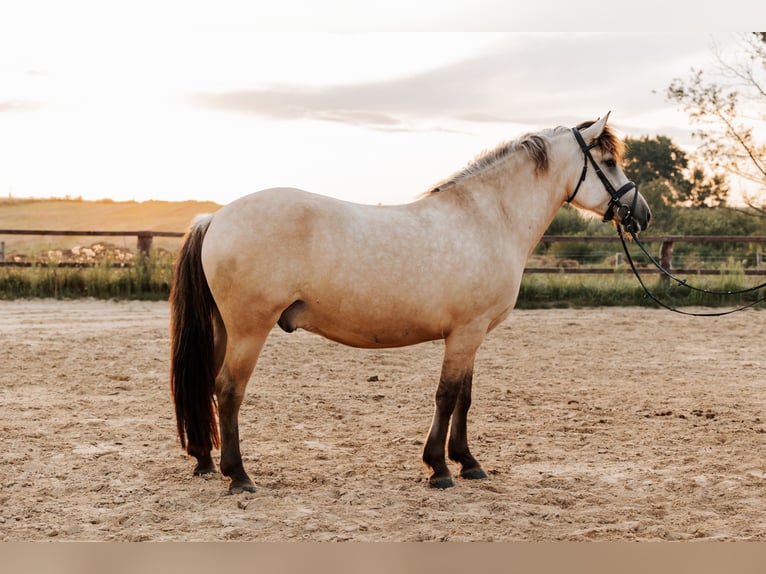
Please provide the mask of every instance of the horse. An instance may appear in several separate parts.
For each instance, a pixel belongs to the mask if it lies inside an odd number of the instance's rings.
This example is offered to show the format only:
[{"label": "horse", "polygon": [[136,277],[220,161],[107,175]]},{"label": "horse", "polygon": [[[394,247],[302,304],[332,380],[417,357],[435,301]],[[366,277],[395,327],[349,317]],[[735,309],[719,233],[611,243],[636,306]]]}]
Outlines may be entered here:
[{"label": "horse", "polygon": [[459,465],[461,479],[482,479],[488,476],[468,448],[467,416],[471,403],[474,358],[484,338],[508,316],[515,305],[526,260],[559,210],[566,202],[637,232],[647,227],[651,216],[649,206],[619,166],[623,146],[607,122],[608,114],[599,120],[584,122],[574,128],[559,127],[528,134],[482,154],[469,165],[409,204],[390,206],[356,204],[291,188],[267,189],[239,198],[213,214],[197,218],[187,233],[176,260],[170,297],[171,349],[170,382],[180,444],[196,460],[195,475],[218,472],[210,452],[220,447],[220,472],[230,479],[229,492],[255,492],[255,487],[243,465],[240,449],[238,414],[248,384],[267,336],[277,326],[289,333],[299,328],[352,347],[391,348],[444,339],[445,343],[433,417],[421,457],[430,472],[429,486],[445,489],[455,485],[444,455]]}]

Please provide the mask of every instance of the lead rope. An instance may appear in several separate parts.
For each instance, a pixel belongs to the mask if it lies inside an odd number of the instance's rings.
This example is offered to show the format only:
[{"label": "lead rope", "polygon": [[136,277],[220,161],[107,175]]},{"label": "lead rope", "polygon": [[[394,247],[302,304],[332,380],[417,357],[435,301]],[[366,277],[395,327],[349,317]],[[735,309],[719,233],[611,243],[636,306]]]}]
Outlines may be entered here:
[{"label": "lead rope", "polygon": [[681,279],[662,267],[660,263],[650,254],[634,232],[631,230],[632,239],[651,262],[661,273],[678,284],[686,287],[691,290],[706,294],[713,295],[727,296],[754,292],[766,287],[766,283],[762,283],[750,288],[738,290],[720,291],[701,289],[688,284],[686,279]]},{"label": "lead rope", "polygon": [[[646,286],[637,269],[627,246],[622,228],[619,223],[617,227],[621,243],[632,271],[636,278],[648,297],[660,306],[668,310],[682,315],[702,317],[712,317],[723,316],[738,312],[754,306],[766,300],[766,295],[765,295],[746,305],[726,311],[705,313],[684,311],[663,302]],[[690,286],[687,282],[676,277],[662,267],[647,251],[638,239],[634,231],[630,230],[631,236],[651,262],[666,276],[671,279],[679,285],[695,291],[713,295],[729,295],[742,294],[756,291],[766,286],[766,283],[747,289],[731,291],[713,291],[701,289]]]}]

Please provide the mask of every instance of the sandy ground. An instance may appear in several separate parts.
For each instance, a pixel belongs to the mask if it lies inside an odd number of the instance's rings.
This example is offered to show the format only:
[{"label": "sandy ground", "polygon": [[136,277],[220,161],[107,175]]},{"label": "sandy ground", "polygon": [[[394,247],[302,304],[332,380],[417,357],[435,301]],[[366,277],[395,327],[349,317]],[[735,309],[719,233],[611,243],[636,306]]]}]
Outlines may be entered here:
[{"label": "sandy ground", "polygon": [[274,332],[266,346],[240,415],[244,461],[259,490],[253,494],[229,495],[222,476],[192,477],[192,464],[177,445],[168,387],[168,308],[166,303],[81,301],[0,301],[0,540],[202,540],[420,541],[435,540],[766,540],[766,357],[763,352],[766,314],[752,310],[722,318],[688,318],[653,309],[627,308],[517,311],[487,339],[478,359],[469,432],[473,451],[491,477],[484,481],[461,481],[448,491],[429,490],[419,455],[430,421],[443,344],[437,342],[391,351],[354,350],[306,333]]}]

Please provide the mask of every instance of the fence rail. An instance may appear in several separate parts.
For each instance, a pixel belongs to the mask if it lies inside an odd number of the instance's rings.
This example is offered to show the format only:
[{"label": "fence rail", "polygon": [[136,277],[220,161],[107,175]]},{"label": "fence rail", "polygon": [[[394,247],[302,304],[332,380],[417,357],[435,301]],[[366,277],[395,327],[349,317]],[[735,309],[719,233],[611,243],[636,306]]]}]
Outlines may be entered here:
[{"label": "fence rail", "polygon": [[[632,270],[628,267],[620,268],[596,267],[525,267],[524,274],[580,274],[584,275],[609,274],[632,274]],[[691,269],[679,268],[677,269],[672,269],[673,274],[686,276],[691,275],[722,275],[727,272],[719,269]],[[747,268],[739,271],[746,276],[766,276],[766,269],[751,269]],[[640,268],[641,275],[650,274],[659,274],[663,272],[654,267]]]},{"label": "fence rail", "polygon": [[[747,243],[766,244],[766,236],[676,235],[664,236],[641,236],[641,242],[645,244],[660,243],[659,263],[666,270],[673,270],[676,274],[691,275],[722,275],[724,271],[717,269],[674,269],[672,259],[675,243]],[[618,272],[630,272],[630,269],[620,268],[613,269],[602,267],[568,267],[536,268],[526,267],[524,273],[561,273],[584,274],[606,274]],[[585,237],[557,235],[544,235],[539,243],[552,243],[556,242],[567,243],[610,243],[619,242],[620,238],[616,235],[606,236],[591,236]],[[746,275],[758,276],[766,274],[766,269],[761,269],[760,252],[756,269],[749,268],[742,271]],[[659,269],[653,268],[642,269],[642,273],[660,273]]]},{"label": "fence rail", "polygon": [[[184,232],[152,231],[147,230],[133,231],[71,230],[51,230],[5,229],[0,229],[0,235],[50,236],[81,236],[110,237],[137,237],[137,250],[142,253],[148,254],[151,248],[154,237],[184,237]],[[5,257],[5,241],[0,242],[0,265],[18,265],[14,262],[6,262]],[[23,263],[19,266],[32,266],[28,263]],[[62,264],[63,267],[69,264]]]},{"label": "fence rail", "polygon": [[[713,243],[766,243],[766,236],[732,236],[710,235],[677,235],[655,236],[642,236],[640,238],[643,243],[670,243],[683,242],[702,243],[706,242]],[[541,243],[550,242],[620,242],[618,235],[602,236],[588,236],[552,235],[545,235],[540,240]]]},{"label": "fence rail", "polygon": [[[183,237],[184,233],[180,232],[141,230],[137,231],[77,230],[58,230],[0,229],[0,235],[55,236],[137,237],[137,251],[148,254],[153,242],[153,237]],[[672,254],[675,243],[747,243],[766,244],[766,236],[665,235],[667,236],[642,236],[641,241],[646,244],[660,243],[660,264],[667,269],[672,269]],[[609,274],[629,271],[629,269],[601,267],[526,267],[525,273],[553,274],[558,273],[583,274]],[[544,235],[539,243],[609,243],[620,242],[617,235],[603,236]],[[716,269],[678,269],[674,271],[682,274],[703,275],[715,275],[723,273]],[[11,265],[30,266],[35,265],[28,262],[18,263],[5,261],[5,241],[0,243],[0,265]],[[766,269],[744,269],[744,275],[766,275]],[[61,263],[57,265],[70,266],[82,266],[82,264]],[[647,273],[657,273],[657,269],[646,269]]]}]

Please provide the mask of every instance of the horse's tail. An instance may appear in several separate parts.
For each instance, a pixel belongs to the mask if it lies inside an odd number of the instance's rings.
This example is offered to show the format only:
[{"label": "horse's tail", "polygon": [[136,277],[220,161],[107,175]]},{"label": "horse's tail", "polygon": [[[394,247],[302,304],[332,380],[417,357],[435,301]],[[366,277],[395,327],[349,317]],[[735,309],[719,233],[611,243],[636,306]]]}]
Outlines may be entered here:
[{"label": "horse's tail", "polygon": [[170,296],[171,330],[171,350],[170,385],[175,407],[178,434],[181,445],[191,456],[208,456],[211,450],[220,446],[216,417],[213,313],[216,306],[203,271],[201,256],[202,244],[212,216],[204,216],[196,220],[187,234],[176,261]]}]

